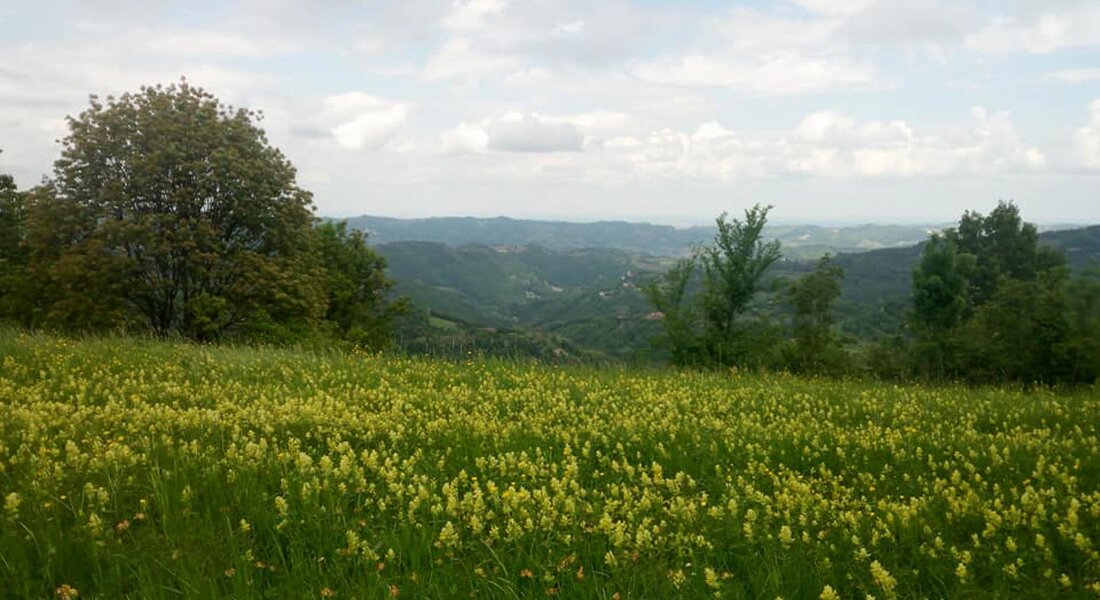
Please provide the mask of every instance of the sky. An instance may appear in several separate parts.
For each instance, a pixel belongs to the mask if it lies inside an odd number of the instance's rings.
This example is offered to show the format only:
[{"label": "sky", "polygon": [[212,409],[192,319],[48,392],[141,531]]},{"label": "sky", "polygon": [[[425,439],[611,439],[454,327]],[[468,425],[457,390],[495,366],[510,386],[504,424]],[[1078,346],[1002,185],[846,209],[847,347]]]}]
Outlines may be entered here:
[{"label": "sky", "polygon": [[1100,0],[792,0],[735,2],[635,0],[417,0],[355,2],[350,0],[232,0],[176,2],[161,0],[0,0],[0,172],[12,173],[25,188],[49,175],[67,130],[65,116],[80,114],[91,94],[109,96],[184,77],[230,104],[263,111],[262,128],[298,169],[298,184],[313,192],[317,211],[325,216],[503,216],[581,221],[615,219],[691,225],[759,203],[773,205],[773,221],[815,223],[941,223],[956,220],[963,210],[989,211],[1000,200],[1015,200],[1027,220],[1042,223],[1100,223]]}]

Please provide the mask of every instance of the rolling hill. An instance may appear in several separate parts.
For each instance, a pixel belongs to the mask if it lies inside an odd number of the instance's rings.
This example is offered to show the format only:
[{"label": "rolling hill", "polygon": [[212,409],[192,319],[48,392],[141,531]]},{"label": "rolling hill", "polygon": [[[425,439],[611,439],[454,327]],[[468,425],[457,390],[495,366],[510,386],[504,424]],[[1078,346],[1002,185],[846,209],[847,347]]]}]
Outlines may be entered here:
[{"label": "rolling hill", "polygon": [[[488,338],[491,329],[521,337],[522,332],[534,332],[541,338],[523,341],[544,350],[572,346],[571,354],[586,351],[617,359],[645,358],[655,353],[649,342],[660,328],[640,288],[648,279],[668,268],[673,259],[612,248],[577,248],[556,250],[534,245],[450,245],[440,242],[407,241],[378,244],[377,249],[388,259],[390,275],[398,282],[396,292],[409,296],[417,306],[430,312],[431,319],[421,321],[417,339],[425,339],[424,324],[430,322],[441,333],[453,335],[455,330],[477,333],[480,338]],[[853,339],[866,339],[899,332],[909,301],[911,273],[922,251],[919,245],[838,254],[834,259],[846,272],[837,309],[841,329]],[[1083,269],[1090,261],[1100,260],[1100,225],[1080,229],[1043,232],[1040,241],[1065,252],[1072,268]],[[812,269],[813,261],[787,258],[774,266],[768,278],[772,280],[796,278]],[[784,311],[781,303],[772,301],[768,311]]]}]

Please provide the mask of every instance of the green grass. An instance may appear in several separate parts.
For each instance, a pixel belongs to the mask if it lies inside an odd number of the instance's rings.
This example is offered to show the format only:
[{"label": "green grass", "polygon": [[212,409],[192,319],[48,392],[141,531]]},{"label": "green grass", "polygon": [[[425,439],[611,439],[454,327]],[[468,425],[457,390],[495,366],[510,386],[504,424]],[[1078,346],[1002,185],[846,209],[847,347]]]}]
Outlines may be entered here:
[{"label": "green grass", "polygon": [[434,316],[429,316],[428,318],[430,327],[451,331],[455,331],[459,330],[459,326],[456,322]]},{"label": "green grass", "polygon": [[404,598],[614,598],[818,598],[827,584],[842,597],[1095,597],[1100,573],[1100,393],[897,386],[788,377],[544,366],[506,361],[449,362],[386,356],[186,345],[126,339],[78,340],[0,333],[0,597],[23,598],[63,596],[68,585],[84,598],[273,597]]}]

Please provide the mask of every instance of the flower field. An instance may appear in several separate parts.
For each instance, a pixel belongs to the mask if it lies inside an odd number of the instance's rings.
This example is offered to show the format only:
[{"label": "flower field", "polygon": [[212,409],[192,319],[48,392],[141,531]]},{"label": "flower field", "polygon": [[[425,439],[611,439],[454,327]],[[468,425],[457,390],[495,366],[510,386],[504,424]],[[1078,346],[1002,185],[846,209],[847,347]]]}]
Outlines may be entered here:
[{"label": "flower field", "polygon": [[676,598],[739,598],[1100,597],[1100,392],[1001,391],[948,387],[910,387],[789,377],[558,367],[491,361],[445,362],[397,357],[200,346],[119,339],[79,341],[0,332],[0,597],[9,598],[277,598]]}]

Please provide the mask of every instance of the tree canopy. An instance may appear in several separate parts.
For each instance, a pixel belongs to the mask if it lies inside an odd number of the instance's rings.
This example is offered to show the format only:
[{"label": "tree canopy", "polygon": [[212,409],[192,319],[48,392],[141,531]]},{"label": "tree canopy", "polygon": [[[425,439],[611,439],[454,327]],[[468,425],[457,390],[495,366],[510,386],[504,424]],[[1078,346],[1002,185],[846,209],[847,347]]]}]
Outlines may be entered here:
[{"label": "tree canopy", "polygon": [[1096,359],[1086,354],[1096,346],[1098,311],[1093,281],[1086,277],[1071,281],[1062,254],[1039,244],[1036,226],[1023,222],[1015,204],[1002,202],[987,215],[969,211],[963,214],[957,226],[932,237],[924,247],[919,264],[913,272],[913,309],[914,357],[916,370],[930,376],[985,381],[1093,381],[1100,375]]},{"label": "tree canopy", "polygon": [[[10,183],[0,180],[0,227],[16,232],[4,239],[3,256],[13,253],[11,240],[16,239],[29,275],[23,282],[35,289],[33,309],[23,308],[35,324],[70,330],[125,329],[211,341],[228,335],[275,340],[293,340],[325,331],[377,345],[384,341],[390,284],[383,274],[385,263],[365,245],[363,237],[332,226],[316,227],[311,194],[297,185],[295,167],[265,138],[259,113],[226,105],[209,93],[182,80],[175,85],[150,87],[103,100],[93,96],[86,111],[68,119],[69,129],[50,181],[21,197],[18,213],[12,208]],[[336,277],[326,260],[347,268]]]},{"label": "tree canopy", "polygon": [[[756,205],[745,211],[744,220],[730,220],[725,212],[716,219],[717,232],[712,243],[699,247],[692,258],[679,261],[676,266],[646,288],[647,295],[654,308],[662,314],[665,334],[660,341],[668,346],[674,360],[681,364],[742,365],[753,361],[749,355],[758,354],[761,340],[758,336],[766,327],[746,327],[743,319],[760,286],[761,279],[767,269],[781,257],[779,241],[764,242],[762,233],[770,207]],[[689,286],[696,273],[700,273],[699,292],[689,297]]]},{"label": "tree canopy", "polygon": [[814,270],[791,283],[786,290],[787,299],[793,309],[792,328],[793,339],[788,351],[787,364],[799,372],[836,372],[842,369],[846,360],[834,330],[835,322],[833,305],[840,295],[843,270],[833,262],[828,254],[816,262]]}]

